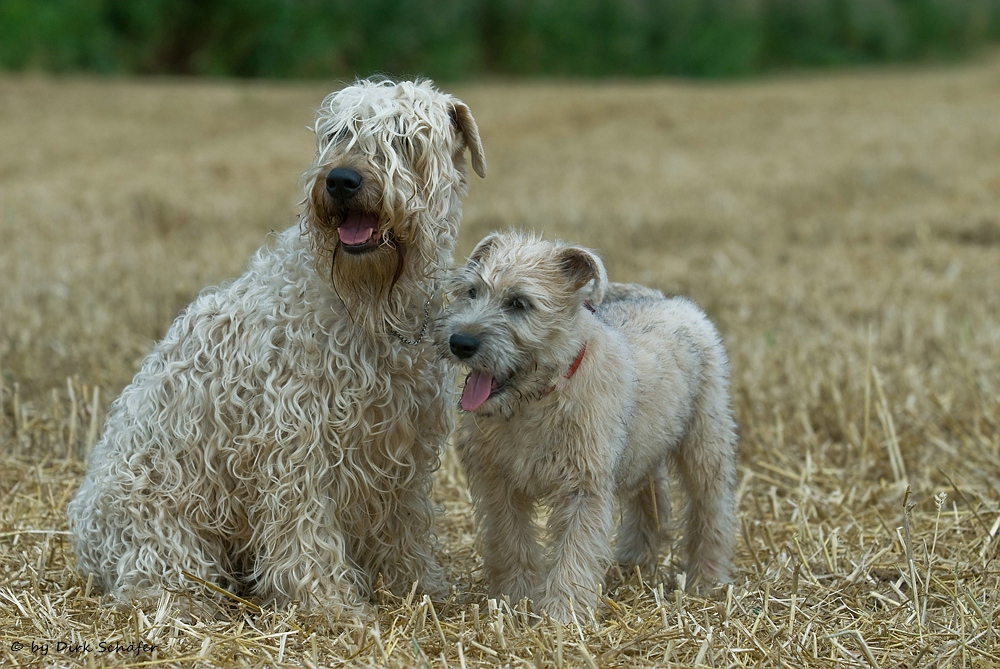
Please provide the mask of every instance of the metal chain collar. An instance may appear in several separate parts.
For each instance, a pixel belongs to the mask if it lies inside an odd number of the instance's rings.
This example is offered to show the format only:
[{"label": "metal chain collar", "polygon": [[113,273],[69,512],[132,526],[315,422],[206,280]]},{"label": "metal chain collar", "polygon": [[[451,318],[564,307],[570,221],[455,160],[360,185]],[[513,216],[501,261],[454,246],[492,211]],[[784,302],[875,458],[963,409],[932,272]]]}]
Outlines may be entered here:
[{"label": "metal chain collar", "polygon": [[424,304],[424,318],[420,331],[415,340],[406,337],[394,329],[390,327],[389,332],[405,344],[411,346],[417,346],[422,340],[426,332],[429,320],[430,299]]}]

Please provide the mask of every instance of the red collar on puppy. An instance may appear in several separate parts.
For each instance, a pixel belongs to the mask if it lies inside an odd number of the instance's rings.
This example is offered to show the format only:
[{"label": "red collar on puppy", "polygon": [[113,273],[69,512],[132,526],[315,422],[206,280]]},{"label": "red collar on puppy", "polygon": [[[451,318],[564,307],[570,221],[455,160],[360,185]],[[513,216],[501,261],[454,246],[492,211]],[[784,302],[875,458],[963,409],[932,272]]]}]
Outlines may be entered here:
[{"label": "red collar on puppy", "polygon": [[[585,342],[571,365],[568,371],[564,374],[564,378],[568,380],[574,375],[582,362],[588,345]],[[556,390],[556,386],[552,385],[542,392],[542,395],[546,395]]]},{"label": "red collar on puppy", "polygon": [[[578,354],[565,375],[566,380],[570,378],[575,374],[583,359],[587,348],[587,343],[584,342]],[[589,301],[584,301],[583,306],[592,313],[596,313],[596,310]]]},{"label": "red collar on puppy", "polygon": [[[584,342],[579,352],[566,373],[564,374],[564,378],[569,379],[575,374],[583,360],[587,347],[587,343]],[[584,301],[583,306],[592,313],[596,313],[596,311],[589,301]],[[542,395],[552,393],[556,388],[555,384],[546,389]]]},{"label": "red collar on puppy", "polygon": [[567,372],[564,376],[566,379],[570,379],[575,374],[583,359],[587,348],[586,341],[582,346],[578,354]]}]

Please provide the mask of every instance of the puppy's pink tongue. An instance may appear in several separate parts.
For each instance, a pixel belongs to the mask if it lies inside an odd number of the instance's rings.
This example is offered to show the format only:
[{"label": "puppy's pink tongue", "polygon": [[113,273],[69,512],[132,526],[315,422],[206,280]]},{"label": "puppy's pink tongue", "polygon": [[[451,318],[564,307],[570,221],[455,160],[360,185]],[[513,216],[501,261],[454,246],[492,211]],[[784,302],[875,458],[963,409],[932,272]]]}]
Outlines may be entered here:
[{"label": "puppy's pink tongue", "polygon": [[341,242],[346,245],[353,246],[366,243],[377,230],[378,218],[370,214],[365,214],[357,212],[350,212],[344,221],[339,227],[338,231]]},{"label": "puppy's pink tongue", "polygon": [[474,411],[488,399],[492,390],[493,382],[492,377],[477,370],[473,370],[467,379],[460,403],[461,408],[466,411]]}]

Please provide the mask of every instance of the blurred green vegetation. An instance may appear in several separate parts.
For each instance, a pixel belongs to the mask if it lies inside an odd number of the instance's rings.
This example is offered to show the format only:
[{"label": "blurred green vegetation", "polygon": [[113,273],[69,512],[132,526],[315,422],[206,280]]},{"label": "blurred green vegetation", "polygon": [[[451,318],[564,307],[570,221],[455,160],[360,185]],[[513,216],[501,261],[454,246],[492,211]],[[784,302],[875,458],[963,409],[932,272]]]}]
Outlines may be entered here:
[{"label": "blurred green vegetation", "polygon": [[0,69],[93,72],[107,73],[184,74],[274,78],[366,75],[373,72],[427,75],[442,79],[492,75],[616,76],[674,75],[704,77],[733,77],[788,68],[959,58],[1000,37],[1000,0],[354,0],[0,0]]}]

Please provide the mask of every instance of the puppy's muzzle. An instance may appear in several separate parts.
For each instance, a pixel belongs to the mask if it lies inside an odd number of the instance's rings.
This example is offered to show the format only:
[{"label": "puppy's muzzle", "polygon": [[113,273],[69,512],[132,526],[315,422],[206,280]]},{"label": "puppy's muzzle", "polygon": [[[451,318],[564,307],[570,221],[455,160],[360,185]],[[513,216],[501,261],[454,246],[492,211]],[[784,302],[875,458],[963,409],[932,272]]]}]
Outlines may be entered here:
[{"label": "puppy's muzzle", "polygon": [[464,360],[473,356],[477,351],[480,345],[480,340],[474,336],[463,333],[455,333],[449,339],[449,346],[452,353],[460,359]]},{"label": "puppy's muzzle", "polygon": [[361,190],[362,182],[362,178],[360,174],[354,170],[349,168],[339,167],[331,170],[326,177],[326,188],[328,193],[333,200],[338,203],[345,204]]}]

